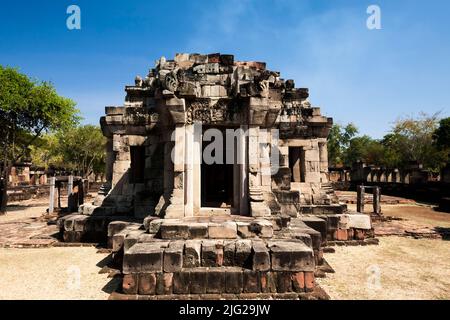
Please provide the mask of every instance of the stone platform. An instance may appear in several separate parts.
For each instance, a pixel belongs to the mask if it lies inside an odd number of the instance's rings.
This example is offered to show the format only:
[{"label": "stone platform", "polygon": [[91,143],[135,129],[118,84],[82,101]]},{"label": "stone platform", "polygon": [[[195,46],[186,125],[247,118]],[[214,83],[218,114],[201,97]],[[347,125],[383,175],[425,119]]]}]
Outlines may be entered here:
[{"label": "stone platform", "polygon": [[108,242],[112,248],[114,258],[121,266],[123,278],[122,294],[124,299],[131,295],[147,296],[229,294],[282,294],[291,293],[296,294],[312,292],[315,288],[315,271],[323,262],[323,248],[329,240],[342,239],[345,232],[347,240],[353,239],[356,230],[364,230],[359,233],[364,236],[369,235],[371,229],[370,216],[357,214],[321,216],[307,215],[296,218],[279,217],[257,218],[227,215],[225,216],[189,217],[181,219],[161,219],[157,217],[146,217],[142,225],[124,221],[112,221],[108,227]]}]

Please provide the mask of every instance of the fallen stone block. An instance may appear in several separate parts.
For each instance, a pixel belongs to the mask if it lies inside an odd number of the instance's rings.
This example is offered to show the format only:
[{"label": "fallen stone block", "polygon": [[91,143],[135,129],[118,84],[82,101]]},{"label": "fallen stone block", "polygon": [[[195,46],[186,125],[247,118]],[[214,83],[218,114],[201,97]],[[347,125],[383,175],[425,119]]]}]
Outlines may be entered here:
[{"label": "fallen stone block", "polygon": [[257,219],[250,223],[250,231],[258,236],[262,238],[271,238],[273,235],[273,227],[271,222],[265,219]]},{"label": "fallen stone block", "polygon": [[149,221],[148,230],[146,229],[150,234],[156,234],[159,232],[161,224],[164,222],[164,219],[156,219]]},{"label": "fallen stone block", "polygon": [[202,240],[202,247],[201,251],[202,267],[217,267],[223,265],[223,242],[219,240]]}]

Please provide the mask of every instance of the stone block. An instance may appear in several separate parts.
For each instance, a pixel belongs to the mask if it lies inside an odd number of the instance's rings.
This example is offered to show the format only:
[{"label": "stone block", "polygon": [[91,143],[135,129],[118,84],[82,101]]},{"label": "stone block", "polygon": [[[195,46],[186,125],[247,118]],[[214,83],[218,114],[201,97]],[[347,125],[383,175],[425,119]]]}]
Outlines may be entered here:
[{"label": "stone block", "polygon": [[176,272],[181,270],[183,266],[183,255],[184,243],[179,241],[175,241],[170,243],[168,248],[164,249],[164,259],[163,266],[164,272]]},{"label": "stone block", "polygon": [[201,268],[196,268],[191,270],[190,273],[190,293],[193,294],[204,294],[206,293],[207,283],[207,272],[208,274],[207,268],[203,268],[199,267]]},{"label": "stone block", "polygon": [[162,273],[157,273],[157,277],[156,294],[159,295],[169,295],[173,293],[173,273],[160,272]]},{"label": "stone block", "polygon": [[[156,234],[159,232],[161,224],[165,221],[162,219],[155,219],[148,222],[148,229],[146,228],[147,231],[152,234]],[[144,227],[145,225],[145,219],[144,221]]]},{"label": "stone block", "polygon": [[223,265],[226,266],[234,266],[235,260],[235,254],[236,248],[235,241],[224,241],[224,248],[223,246],[224,258]]},{"label": "stone block", "polygon": [[253,241],[252,244],[253,257],[253,261],[252,266],[254,271],[266,271],[270,270],[270,256],[269,251],[265,243],[261,241]]},{"label": "stone block", "polygon": [[190,272],[188,271],[181,271],[179,272],[175,272],[173,275],[173,293],[176,294],[189,294],[190,292]]},{"label": "stone block", "polygon": [[279,293],[283,293],[292,291],[292,286],[291,273],[289,272],[276,272],[276,280],[277,292]]},{"label": "stone block", "polygon": [[255,236],[255,234],[250,231],[250,223],[248,222],[236,222],[237,228],[237,235],[240,237],[244,239],[249,238],[251,238]]},{"label": "stone block", "polygon": [[243,272],[243,292],[246,293],[256,293],[261,291],[261,285],[259,277],[259,273],[255,271],[245,269]]},{"label": "stone block", "polygon": [[251,240],[237,240],[235,243],[236,248],[235,253],[235,264],[236,266],[245,267],[249,267],[251,264],[251,259],[252,245]]},{"label": "stone block", "polygon": [[189,233],[188,239],[203,239],[208,238],[208,224],[204,223],[189,223],[188,227]]},{"label": "stone block", "polygon": [[[148,216],[144,218],[143,223],[144,228],[147,232],[152,233],[157,233],[159,230],[159,226],[156,230],[156,232],[149,232],[150,228],[150,225],[152,221],[159,220],[163,220],[158,217],[154,216]],[[154,229],[153,231],[155,231]]]},{"label": "stone block", "polygon": [[139,276],[139,286],[138,292],[139,294],[148,295],[154,295],[156,292],[156,274],[154,273],[140,273]]},{"label": "stone block", "polygon": [[188,239],[189,237],[189,229],[187,224],[181,222],[177,222],[165,221],[161,224],[160,228],[161,236],[162,239],[168,239],[172,240],[179,239]]},{"label": "stone block", "polygon": [[193,268],[198,267],[200,266],[201,258],[201,240],[187,240],[185,243],[184,255],[183,262],[183,267],[186,268]]},{"label": "stone block", "polygon": [[227,268],[226,272],[225,273],[225,292],[228,293],[232,293],[237,294],[242,292],[243,290],[243,274],[242,269],[238,268]]},{"label": "stone block", "polygon": [[201,258],[203,267],[217,267],[223,265],[223,242],[218,240],[202,240]]},{"label": "stone block", "polygon": [[138,290],[138,275],[136,274],[125,274],[123,278],[122,285],[122,289],[125,294],[137,294]]},{"label": "stone block", "polygon": [[123,231],[116,234],[112,237],[112,251],[114,252],[118,252],[123,248],[124,240],[126,236],[126,232]]},{"label": "stone block", "polygon": [[130,250],[125,251],[123,262],[123,274],[141,272],[155,272],[162,271],[163,263],[163,250],[160,245],[148,243],[138,243],[129,249]]},{"label": "stone block", "polygon": [[272,270],[277,271],[314,271],[314,257],[313,250],[301,242],[285,241],[274,241],[269,244],[271,252],[271,256]]},{"label": "stone block", "polygon": [[231,221],[225,221],[227,222],[219,223],[213,223],[209,224],[208,229],[208,234],[209,238],[214,239],[233,239],[237,238],[237,226],[235,222]]},{"label": "stone block", "polygon": [[225,284],[225,273],[223,269],[219,268],[210,268],[207,273],[207,287],[206,292],[209,293],[220,293],[224,292]]},{"label": "stone block", "polygon": [[370,215],[362,214],[342,214],[340,219],[339,228],[344,229],[354,228],[357,229],[369,230],[372,228]]},{"label": "stone block", "polygon": [[108,230],[107,235],[108,237],[112,237],[116,234],[120,232],[126,228],[129,223],[130,222],[122,221],[113,221],[108,224]]},{"label": "stone block", "polygon": [[265,219],[255,219],[252,223],[251,221],[250,228],[251,232],[256,234],[257,235],[262,238],[271,238],[273,235],[273,226],[271,222]]},{"label": "stone block", "polygon": [[275,293],[276,291],[276,280],[275,273],[273,272],[260,272],[259,275],[260,282],[261,292],[266,293]]}]

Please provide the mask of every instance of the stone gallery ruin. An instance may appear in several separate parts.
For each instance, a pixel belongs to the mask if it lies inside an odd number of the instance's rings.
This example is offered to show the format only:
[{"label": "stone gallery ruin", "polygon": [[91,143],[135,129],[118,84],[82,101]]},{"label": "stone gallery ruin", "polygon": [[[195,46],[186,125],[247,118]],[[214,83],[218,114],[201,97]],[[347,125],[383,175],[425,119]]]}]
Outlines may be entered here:
[{"label": "stone gallery ruin", "polygon": [[145,77],[136,76],[134,85],[125,87],[126,95],[124,106],[106,107],[106,116],[101,118],[102,131],[107,138],[107,183],[93,203],[81,205],[78,213],[68,215],[58,220],[62,235],[66,242],[107,242],[121,270],[123,281],[122,290],[116,294],[122,298],[220,298],[308,298],[321,296],[314,277],[328,268],[322,256],[324,247],[331,242],[349,241],[364,244],[372,237],[370,215],[348,212],[345,205],[339,204],[328,178],[327,138],[333,119],[321,115],[320,108],[311,106],[306,88],[295,88],[294,80],[283,80],[279,72],[267,70],[265,62],[235,61],[233,55],[211,54],[177,54],[173,60],[159,59]]}]

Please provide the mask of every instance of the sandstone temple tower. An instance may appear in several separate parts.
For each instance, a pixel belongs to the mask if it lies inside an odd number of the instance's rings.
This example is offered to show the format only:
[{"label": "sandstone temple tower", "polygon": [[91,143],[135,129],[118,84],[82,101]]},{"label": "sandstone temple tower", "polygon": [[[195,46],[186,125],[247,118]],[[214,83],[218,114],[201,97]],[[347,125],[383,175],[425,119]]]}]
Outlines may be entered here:
[{"label": "sandstone temple tower", "polygon": [[107,183],[93,203],[80,206],[79,212],[64,216],[57,221],[65,242],[107,242],[122,276],[122,287],[117,294],[120,299],[157,299],[187,298],[191,299],[278,298],[299,299],[324,296],[315,282],[315,272],[324,272],[323,247],[330,241],[362,241],[371,236],[370,215],[347,212],[346,206],[340,204],[328,180],[327,137],[333,120],[321,115],[319,108],[312,107],[308,100],[308,89],[296,89],[293,80],[283,80],[278,72],[269,71],[263,62],[239,62],[231,55],[177,54],[174,60],[159,59],[145,78],[136,77],[134,86],[127,86],[124,106],[106,108],[106,116],[101,118],[102,131],[107,138]]},{"label": "sandstone temple tower", "polygon": [[[112,189],[106,202],[122,214],[133,211],[135,216],[144,217],[150,214],[170,218],[174,218],[221,213],[228,213],[255,217],[266,216],[279,212],[296,216],[304,205],[306,211],[318,206],[332,210],[340,210],[328,183],[327,138],[333,119],[322,116],[319,108],[312,107],[308,99],[308,89],[294,87],[294,81],[281,79],[279,72],[267,70],[265,63],[234,61],[233,55],[209,54],[177,54],[174,60],[159,59],[144,79],[137,75],[134,86],[127,86],[124,107],[106,107],[106,116],[101,119],[102,130],[108,139],[107,155],[107,177]],[[206,164],[201,157],[207,144],[202,138],[205,131],[212,128],[224,133],[223,164]],[[226,146],[225,131],[231,129],[235,132],[233,150]],[[230,151],[234,161],[224,161]],[[178,160],[173,163],[172,151]]]}]

